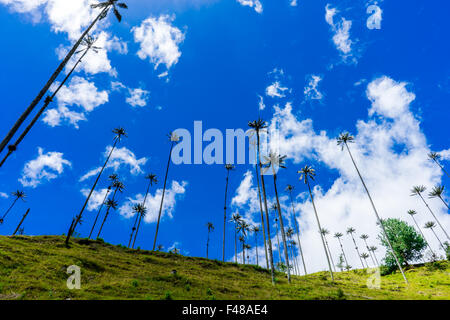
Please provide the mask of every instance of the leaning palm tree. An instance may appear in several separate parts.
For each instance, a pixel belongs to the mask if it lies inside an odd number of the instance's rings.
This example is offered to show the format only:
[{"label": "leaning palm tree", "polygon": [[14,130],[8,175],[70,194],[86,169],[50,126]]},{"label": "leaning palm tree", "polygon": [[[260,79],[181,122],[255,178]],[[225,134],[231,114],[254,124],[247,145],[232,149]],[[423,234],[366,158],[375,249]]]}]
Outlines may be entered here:
[{"label": "leaning palm tree", "polygon": [[375,259],[377,267],[378,266],[380,266],[377,258],[375,252],[377,249],[377,247],[375,246],[371,246],[370,245],[369,250],[372,254]]},{"label": "leaning palm tree", "polygon": [[287,185],[287,186],[285,190],[289,192],[291,204],[292,206],[292,219],[294,223],[295,231],[297,235],[297,239],[299,251],[301,256],[305,275],[307,275],[306,267],[301,244],[300,239],[300,233],[296,215],[292,192],[294,188],[292,185]]},{"label": "leaning palm tree", "polygon": [[28,215],[30,210],[30,208],[28,208],[24,215],[22,217],[13,234],[13,236],[18,232],[20,233],[18,234],[23,234],[23,229],[24,231],[23,226],[21,229],[21,227],[25,219]]},{"label": "leaning palm tree", "polygon": [[297,260],[295,255],[294,248],[295,241],[292,240],[294,233],[294,231],[292,227],[289,227],[286,231],[286,235],[289,240],[289,247],[291,254],[291,260],[289,261],[292,261],[293,269],[296,275],[297,273],[298,275],[298,270],[297,266],[296,261]]},{"label": "leaning palm tree", "polygon": [[[149,192],[150,187],[157,183],[157,180],[156,175],[151,173],[152,174],[148,174],[145,178],[149,180],[147,187],[145,196],[144,197],[143,204],[145,207],[147,197]],[[133,226],[136,226],[136,222],[138,217],[139,216],[139,218],[136,229],[136,233],[135,233],[133,242],[132,247],[133,248],[134,248],[136,239],[137,237],[143,215],[137,215],[136,216],[135,225]],[[130,241],[133,234],[133,229],[131,234]],[[128,248],[130,245],[129,243]]]},{"label": "leaning palm tree", "polygon": [[367,260],[367,259],[369,256],[368,254],[364,252],[365,253],[362,253],[361,257],[363,258],[366,264],[367,268],[369,268],[369,266]]},{"label": "leaning palm tree", "polygon": [[110,9],[113,8],[114,13],[119,22],[121,21],[121,16],[117,8],[118,7],[125,9],[129,7],[124,3],[118,3],[117,0],[107,0],[107,1],[91,5],[93,9],[99,8],[101,11],[82,34],[57,68],[50,78],[31,103],[14,124],[0,144],[0,152],[2,152],[19,128],[30,114],[45,94],[72,57],[78,49],[84,39],[98,21],[104,19],[107,15]]},{"label": "leaning palm tree", "polygon": [[336,270],[332,256],[331,252],[326,236],[327,235],[329,234],[329,230],[322,228],[320,231],[324,240],[325,240],[325,244],[328,251],[329,256],[331,260],[331,263],[333,267],[333,269],[336,273]]},{"label": "leaning palm tree", "polygon": [[242,243],[243,252],[242,250],[243,258],[243,264],[245,264],[245,247],[244,249],[245,241],[246,236],[247,238],[247,233],[250,229],[250,225],[246,222],[247,221],[241,220],[238,225],[237,230],[239,232],[242,234],[239,239]]},{"label": "leaning palm tree", "polygon": [[341,238],[343,235],[342,233],[338,232],[337,231],[334,235],[335,238],[337,238],[340,245],[343,257],[345,261],[346,266],[350,265],[349,264],[345,254],[341,240]]},{"label": "leaning palm tree", "polygon": [[12,192],[12,194],[15,198],[10,206],[3,215],[0,219],[0,223],[1,225],[4,221],[4,220],[10,211],[14,206],[19,199],[20,199],[23,201],[25,201],[26,195],[24,191],[16,190],[18,191]]},{"label": "leaning palm tree", "polygon": [[249,250],[251,249],[251,245],[250,245],[246,243],[245,242],[244,247],[247,251],[247,256],[246,254],[247,258],[247,263],[250,264]]},{"label": "leaning palm tree", "polygon": [[116,210],[117,208],[117,201],[111,198],[112,199],[108,199],[105,204],[107,206],[107,210],[101,225],[99,231],[97,235],[97,239],[101,238],[100,237],[101,232],[105,222],[106,222],[108,216],[111,209]]},{"label": "leaning palm tree", "polygon": [[422,236],[422,237],[426,243],[432,254],[432,256],[435,256],[435,254],[428,242],[423,233],[414,216],[418,213],[414,210],[408,210],[407,212],[412,218],[417,228]]},{"label": "leaning palm tree", "polygon": [[108,178],[111,182],[107,188],[107,191],[103,200],[100,206],[95,219],[92,227],[88,238],[90,239],[92,235],[94,229],[96,225],[96,223],[101,212],[102,208],[105,203],[108,196],[114,183],[118,178],[116,174],[111,174]]},{"label": "leaning palm tree", "polygon": [[119,127],[111,131],[115,134],[114,139],[114,143],[101,169],[98,174],[96,179],[86,199],[80,212],[77,216],[74,222],[69,229],[65,242],[67,247],[68,243],[69,245],[70,238],[77,226],[77,225],[82,218],[82,215],[86,206],[87,205],[94,190],[111,156],[117,145],[117,143],[121,141],[122,137],[127,137],[126,133],[124,129]]},{"label": "leaning palm tree", "polygon": [[346,232],[347,232],[348,235],[349,233],[353,241],[355,248],[355,249],[360,260],[363,268],[364,268],[364,265],[360,255],[358,247],[353,235],[353,232],[354,234],[356,230],[352,227],[348,227]]},{"label": "leaning palm tree", "polygon": [[254,146],[255,154],[255,176],[257,183],[258,196],[260,212],[261,222],[265,252],[266,268],[269,269],[269,262],[267,244],[266,238],[266,234],[263,209],[261,193],[259,169],[258,166],[258,155],[256,145],[256,140],[252,140],[251,139],[250,144]]},{"label": "leaning palm tree", "polygon": [[208,259],[209,247],[210,235],[210,231],[211,233],[214,229],[214,227],[213,223],[209,222],[206,225],[208,230],[208,234],[206,248],[206,259]]},{"label": "leaning palm tree", "polygon": [[17,150],[18,146],[41,116],[57,94],[67,81],[70,77],[76,68],[85,56],[91,49],[97,53],[100,48],[94,45],[95,41],[96,40],[89,35],[85,35],[87,36],[82,40],[81,44],[84,48],[76,52],[76,54],[83,52],[83,53],[63,80],[58,86],[52,95],[46,97],[44,105],[41,108],[19,137],[13,144],[8,146],[8,152],[0,163],[0,168],[12,153]]},{"label": "leaning palm tree", "polygon": [[275,195],[276,199],[278,215],[279,219],[281,232],[283,243],[285,259],[286,264],[287,268],[287,272],[288,282],[291,283],[290,270],[289,257],[288,253],[287,242],[284,225],[278,193],[277,188],[277,173],[280,168],[285,169],[285,161],[286,155],[282,156],[276,153],[271,151],[268,156],[264,157],[265,159],[265,165],[266,169],[271,168],[272,170],[272,174],[273,178]]},{"label": "leaning palm tree", "polygon": [[236,214],[233,214],[231,219],[230,222],[234,222],[235,224],[235,244],[235,263],[237,263],[237,239],[238,227],[240,223],[242,218],[239,213],[234,213]]},{"label": "leaning palm tree", "polygon": [[160,221],[163,205],[166,187],[166,184],[170,165],[172,152],[174,146],[178,141],[179,143],[179,136],[173,132],[167,135],[171,144],[169,154],[166,170],[162,193],[160,206],[157,223],[152,251],[156,250],[155,249],[158,233]]},{"label": "leaning palm tree", "polygon": [[362,234],[360,237],[364,242],[366,246],[366,248],[368,251],[371,259],[374,265],[375,265],[375,261],[371,254],[371,250],[370,252],[369,247],[367,243],[367,239],[370,237],[366,234]]},{"label": "leaning palm tree", "polygon": [[441,241],[435,232],[434,229],[436,225],[434,222],[430,221],[425,224],[424,228],[429,229],[431,230],[440,244],[440,246],[445,252],[445,248]]},{"label": "leaning palm tree", "polygon": [[259,119],[248,123],[248,125],[256,134],[257,139],[257,143],[258,165],[260,170],[261,184],[263,193],[264,207],[266,218],[266,227],[267,237],[268,245],[267,243],[268,250],[269,260],[271,272],[271,276],[272,284],[275,284],[275,270],[273,260],[272,244],[270,236],[270,232],[269,213],[268,209],[266,192],[265,185],[264,176],[261,171],[262,167],[260,147],[260,133],[264,131],[267,127],[266,122],[259,118]]},{"label": "leaning palm tree", "polygon": [[374,212],[376,216],[378,222],[386,239],[398,267],[401,272],[405,282],[408,283],[407,279],[405,275],[402,267],[388,237],[384,226],[381,222],[381,219],[377,211],[371,196],[362,176],[358,168],[351,152],[349,148],[348,143],[353,143],[355,138],[348,133],[341,133],[337,139],[337,145],[342,147],[342,150],[346,148],[353,164],[356,170],[369,199]]},{"label": "leaning palm tree", "polygon": [[429,194],[429,198],[433,198],[437,197],[445,204],[448,209],[450,209],[449,205],[445,202],[442,196],[444,191],[444,186],[440,186],[438,185],[434,187],[433,187],[432,191]]},{"label": "leaning palm tree", "polygon": [[258,242],[257,235],[259,231],[260,233],[261,229],[257,226],[253,226],[252,231],[254,232],[255,238],[255,242],[256,258],[256,262],[259,267],[258,247]]},{"label": "leaning palm tree", "polygon": [[441,155],[435,152],[431,152],[427,154],[430,160],[434,161],[447,176],[450,177],[449,173],[448,173],[440,163],[439,160],[441,157]]},{"label": "leaning palm tree", "polygon": [[[139,217],[139,221],[137,226],[136,231],[133,242],[132,247],[133,249],[135,244],[135,243],[139,228],[140,224],[142,219],[145,218],[147,211],[147,209],[145,205],[145,198],[142,204],[138,204],[133,207],[133,211],[134,211],[137,217]],[[131,238],[130,239],[131,241]]]},{"label": "leaning palm tree", "polygon": [[411,190],[411,196],[419,196],[428,209],[432,215],[434,219],[442,230],[448,239],[450,240],[450,238],[438,219],[437,218],[434,213],[431,209],[427,203],[424,199],[422,195],[422,194],[426,189],[426,187],[422,185],[418,185],[420,186],[414,186]]},{"label": "leaning palm tree", "polygon": [[313,207],[317,223],[323,246],[325,252],[332,281],[334,281],[334,277],[329,256],[327,250],[325,243],[325,241],[321,232],[322,229],[318,215],[315,205],[314,200],[310,186],[310,179],[314,181],[315,173],[315,171],[311,166],[305,165],[306,166],[297,172],[302,175],[300,177],[300,182],[302,179],[307,186],[309,191],[310,197]]},{"label": "leaning palm tree", "polygon": [[225,195],[224,206],[224,215],[223,230],[223,234],[222,253],[222,260],[224,263],[225,259],[225,243],[226,225],[226,221],[227,217],[226,213],[227,207],[227,194],[229,179],[229,175],[230,171],[234,169],[234,166],[231,164],[226,164],[225,166],[226,172],[227,170],[226,179]]}]

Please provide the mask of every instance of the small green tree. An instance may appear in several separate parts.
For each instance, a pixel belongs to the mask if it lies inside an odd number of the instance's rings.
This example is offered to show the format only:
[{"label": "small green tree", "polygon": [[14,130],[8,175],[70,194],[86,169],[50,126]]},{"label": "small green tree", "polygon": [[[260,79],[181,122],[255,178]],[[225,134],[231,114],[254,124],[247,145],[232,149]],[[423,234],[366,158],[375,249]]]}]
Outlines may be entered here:
[{"label": "small green tree", "polygon": [[[383,225],[386,231],[387,236],[392,245],[393,250],[399,259],[400,265],[409,265],[413,260],[421,259],[423,255],[422,252],[427,245],[422,236],[411,226],[400,219],[390,218],[382,221]],[[397,265],[393,255],[388,249],[384,261],[389,272],[392,272],[397,269]],[[389,245],[382,231],[378,236],[383,246],[389,249]]]}]

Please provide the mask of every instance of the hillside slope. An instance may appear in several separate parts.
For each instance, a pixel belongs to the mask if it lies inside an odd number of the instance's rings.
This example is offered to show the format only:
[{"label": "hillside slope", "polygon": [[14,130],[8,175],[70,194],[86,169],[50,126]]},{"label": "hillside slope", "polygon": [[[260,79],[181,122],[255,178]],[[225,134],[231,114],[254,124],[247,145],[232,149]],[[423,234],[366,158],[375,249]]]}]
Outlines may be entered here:
[{"label": "hillside slope", "polygon": [[[367,289],[366,282],[369,276],[362,270],[336,273],[336,282],[329,281],[327,272],[322,272],[300,277],[294,276],[290,286],[282,273],[277,274],[277,284],[273,286],[270,280],[270,274],[265,270],[255,266],[227,263],[160,252],[133,250],[96,241],[81,239],[74,239],[70,248],[64,247],[64,238],[60,236],[12,237],[0,236],[0,299],[171,299],[376,299],[450,299],[450,264],[446,262],[408,270],[407,274],[410,284],[407,288],[400,275],[396,274],[381,277],[381,289]],[[69,276],[66,271],[69,265],[78,265],[81,269],[81,289],[68,290],[66,283]]]}]

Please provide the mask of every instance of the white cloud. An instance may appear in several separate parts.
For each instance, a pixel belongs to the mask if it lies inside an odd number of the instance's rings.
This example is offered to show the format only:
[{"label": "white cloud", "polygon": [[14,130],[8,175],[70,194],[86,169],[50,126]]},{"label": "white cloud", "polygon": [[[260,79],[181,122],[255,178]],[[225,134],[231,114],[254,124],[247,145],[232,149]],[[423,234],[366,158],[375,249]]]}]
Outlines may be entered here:
[{"label": "white cloud", "polygon": [[[120,148],[116,148],[112,154],[110,158],[106,168],[113,168],[115,172],[120,168],[124,166],[128,166],[130,174],[135,175],[143,173],[142,167],[147,163],[148,159],[145,157],[138,159],[134,153],[130,150],[125,147]],[[91,170],[84,175],[79,179],[80,182],[85,180],[99,173],[100,167]],[[107,158],[113,146],[107,146],[104,155],[104,159]]]},{"label": "white cloud", "polygon": [[445,149],[447,150],[443,150],[438,153],[441,155],[441,156],[443,160],[450,160],[450,149]]},{"label": "white cloud", "polygon": [[145,90],[141,88],[137,88],[135,89],[128,89],[129,91],[129,97],[126,98],[126,102],[132,106],[135,107],[137,106],[142,107],[146,106],[149,96],[149,91]]},{"label": "white cloud", "polygon": [[297,0],[291,0],[290,5],[290,6],[294,6],[294,7],[298,5]]},{"label": "white cloud", "polygon": [[[87,210],[90,211],[98,210],[102,203],[109,189],[105,188],[98,191],[94,190],[90,198],[87,206]],[[86,198],[89,195],[90,189],[82,189],[81,192]]]},{"label": "white cloud", "polygon": [[155,66],[155,71],[160,64],[165,64],[167,69],[177,63],[181,55],[179,48],[179,45],[185,40],[185,34],[177,28],[171,25],[174,19],[175,18],[167,15],[162,15],[158,18],[150,17],[143,21],[139,27],[133,27],[132,30],[135,42],[140,43],[140,49],[137,53],[140,59],[144,60],[148,58]]},{"label": "white cloud", "polygon": [[352,25],[352,21],[341,18],[340,22],[335,22],[334,19],[335,16],[338,12],[336,8],[331,8],[329,4],[324,8],[326,9],[325,20],[330,25],[332,30],[334,34],[332,39],[337,49],[342,53],[344,58],[345,58],[351,55],[353,41],[350,38],[350,29]]},{"label": "white cloud", "polygon": [[37,158],[26,163],[23,169],[21,178],[19,180],[23,186],[35,188],[36,187],[43,182],[52,180],[56,178],[64,172],[64,166],[71,166],[71,162],[63,158],[63,153],[57,152],[51,152],[43,153],[43,149],[39,147],[38,150],[38,156]]},{"label": "white cloud", "polygon": [[260,1],[258,0],[237,0],[240,4],[244,6],[248,6],[252,8],[258,13],[262,13],[263,11],[263,7]]},{"label": "white cloud", "polygon": [[[172,219],[178,197],[186,192],[187,181],[183,181],[180,183],[174,180],[173,180],[170,188],[166,188],[164,199],[163,209],[161,219],[166,216]],[[159,211],[162,194],[162,188],[158,188],[154,193],[150,190],[145,203],[147,209],[147,213],[144,219],[145,223],[152,223],[157,222]],[[126,218],[132,218],[135,214],[132,209],[133,205],[143,202],[145,194],[138,194],[133,197],[128,197],[126,202],[119,208],[119,213]]]},{"label": "white cloud", "polygon": [[367,14],[369,14],[370,15],[367,20],[366,24],[368,29],[381,29],[382,13],[382,11],[380,7],[376,5],[371,5],[367,7]]},{"label": "white cloud", "polygon": [[320,76],[316,75],[310,75],[308,84],[304,89],[304,93],[307,100],[320,100],[323,98],[323,94],[318,90],[319,83],[322,79]]},{"label": "white cloud", "polygon": [[264,103],[264,100],[262,96],[258,95],[259,99],[259,104],[258,102],[259,110],[264,110],[266,106]]},{"label": "white cloud", "polygon": [[[78,76],[74,76],[67,87],[65,84],[60,90],[56,96],[58,105],[58,108],[50,109],[45,112],[43,121],[52,127],[60,125],[63,120],[64,120],[78,128],[78,122],[86,119],[85,114],[90,112],[99,106],[109,101],[108,92],[106,91],[99,91],[94,83]],[[72,111],[67,108],[67,106],[76,106],[81,107],[82,111],[78,112]],[[51,92],[55,90],[59,83],[55,83],[51,88]]]},{"label": "white cloud", "polygon": [[276,81],[270,85],[266,88],[266,95],[272,97],[272,98],[276,97],[280,98],[285,97],[285,96],[284,92],[289,89],[286,87],[282,87],[282,86],[279,81]]},{"label": "white cloud", "polygon": [[0,191],[0,196],[1,198],[5,198],[5,199],[9,198],[9,195],[7,193],[1,192]]}]

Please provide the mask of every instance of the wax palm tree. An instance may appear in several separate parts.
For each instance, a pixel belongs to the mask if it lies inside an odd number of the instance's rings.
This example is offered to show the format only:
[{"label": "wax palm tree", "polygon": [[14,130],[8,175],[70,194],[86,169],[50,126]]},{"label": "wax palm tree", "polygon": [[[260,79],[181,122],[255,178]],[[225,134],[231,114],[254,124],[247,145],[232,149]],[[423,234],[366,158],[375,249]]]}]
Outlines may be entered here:
[{"label": "wax palm tree", "polygon": [[105,203],[108,196],[115,181],[117,181],[118,178],[116,174],[112,174],[107,178],[111,181],[107,188],[107,191],[103,200],[100,206],[95,219],[92,227],[88,238],[90,239],[91,237],[97,221],[100,214],[103,206]]},{"label": "wax palm tree", "polygon": [[364,242],[366,246],[366,248],[368,251],[371,259],[374,265],[375,265],[375,261],[371,254],[371,250],[370,252],[369,247],[367,243],[367,239],[370,237],[366,234],[362,234],[360,237]]},{"label": "wax palm tree", "polygon": [[258,241],[257,236],[259,231],[260,233],[261,229],[257,226],[253,226],[252,230],[255,236],[255,244],[256,256],[256,260],[258,267],[259,265],[258,248]]},{"label": "wax palm tree", "polygon": [[375,259],[377,267],[378,266],[380,266],[377,258],[375,252],[377,249],[377,247],[375,246],[371,246],[370,245],[369,250],[372,254]]},{"label": "wax palm tree", "polygon": [[326,247],[328,251],[329,256],[331,260],[331,263],[333,267],[333,269],[336,273],[336,270],[332,256],[331,252],[326,236],[327,235],[329,234],[329,230],[322,228],[320,231],[325,242]]},{"label": "wax palm tree", "polygon": [[242,247],[242,263],[245,264],[245,240],[244,236],[240,236],[239,239],[240,243],[241,241]]},{"label": "wax palm tree", "polygon": [[117,208],[117,201],[116,201],[111,198],[112,199],[108,199],[105,204],[107,206],[107,210],[101,225],[97,236],[97,239],[101,238],[100,237],[101,232],[104,225],[111,209],[116,210]]},{"label": "wax palm tree", "polygon": [[236,214],[233,214],[231,219],[230,222],[234,222],[235,224],[235,263],[237,263],[237,239],[238,227],[240,223],[242,218],[239,213],[234,213]]},{"label": "wax palm tree", "polygon": [[414,186],[411,190],[411,196],[419,196],[422,200],[424,204],[425,204],[429,211],[432,215],[434,219],[442,230],[448,239],[450,240],[450,239],[447,233],[443,227],[440,222],[437,218],[434,213],[429,206],[423,197],[422,194],[426,189],[426,187],[422,185],[417,185],[419,186]]},{"label": "wax palm tree", "polygon": [[85,38],[97,22],[105,18],[112,7],[117,18],[120,23],[121,16],[116,6],[125,9],[128,7],[125,3],[118,3],[117,0],[110,0],[100,3],[91,5],[92,8],[97,8],[101,9],[100,13],[97,16],[91,23],[76,42],[60,64],[50,78],[31,103],[18,119],[0,144],[0,152],[2,152],[19,128],[30,114],[49,89],[50,87],[75,53]]},{"label": "wax palm tree", "polygon": [[[97,238],[98,239],[102,230],[104,224],[108,216],[111,209],[111,208],[115,210],[117,205],[117,204],[116,197],[117,192],[123,192],[124,188],[125,188],[123,183],[118,180],[116,180],[113,184],[114,191],[112,196],[111,199],[107,200],[105,204],[107,206],[107,210],[105,214],[104,218],[98,233]],[[112,205],[116,204],[115,206]]]},{"label": "wax palm tree", "polygon": [[249,142],[254,146],[255,154],[255,177],[257,182],[258,196],[260,212],[261,222],[263,237],[265,253],[266,263],[266,268],[269,269],[269,264],[268,251],[266,241],[266,229],[265,225],[263,209],[261,193],[259,169],[258,166],[258,155],[256,145],[256,139],[255,141],[254,139]]},{"label": "wax palm tree", "polygon": [[166,186],[167,179],[170,165],[172,152],[174,146],[178,141],[179,143],[179,136],[173,132],[171,132],[168,136],[171,145],[170,147],[169,156],[167,164],[165,176],[162,193],[160,206],[157,223],[155,234],[155,236],[152,250],[154,251],[155,249],[158,233],[160,221],[163,205],[164,198],[165,194]]},{"label": "wax palm tree", "polygon": [[301,256],[305,275],[307,275],[306,267],[301,244],[300,239],[300,233],[296,215],[292,192],[294,188],[292,185],[287,185],[286,189],[285,190],[289,193],[292,207],[292,219],[294,223],[295,231],[297,235],[297,239],[299,251]]},{"label": "wax palm tree", "polygon": [[214,229],[214,227],[213,223],[209,222],[206,225],[208,230],[208,234],[206,248],[206,259],[208,259],[209,245],[210,235],[210,231],[211,233]]},{"label": "wax palm tree", "polygon": [[429,229],[431,230],[440,244],[440,246],[445,252],[445,248],[440,239],[435,232],[434,229],[436,225],[433,221],[429,221],[431,222],[426,222],[425,226],[424,227],[424,228]]},{"label": "wax palm tree", "polygon": [[164,246],[160,244],[157,246],[157,251],[162,251],[164,248]]},{"label": "wax palm tree", "polygon": [[14,192],[12,192],[12,194],[14,197],[14,199],[11,205],[10,206],[3,215],[0,220],[0,224],[2,224],[10,211],[14,206],[19,199],[25,202],[26,195],[24,191],[18,190]]},{"label": "wax palm tree", "polygon": [[[279,235],[278,220],[279,222],[278,218],[275,218],[276,235],[277,239],[278,249],[279,262],[283,263],[281,256],[281,251],[282,253],[279,237]],[[276,206],[275,209],[276,211]]]},{"label": "wax palm tree", "polygon": [[432,191],[429,194],[429,198],[433,198],[437,197],[445,204],[448,209],[450,209],[449,205],[445,202],[442,196],[444,191],[444,186],[440,186],[438,185],[434,187],[433,187]]},{"label": "wax palm tree", "polygon": [[441,155],[435,152],[429,152],[428,155],[429,159],[435,162],[448,177],[450,177],[449,173],[447,173],[443,166],[440,164],[439,160],[441,157]]},{"label": "wax palm tree", "polygon": [[406,212],[410,215],[414,222],[417,228],[422,236],[422,237],[425,241],[432,254],[432,256],[435,256],[435,254],[428,242],[423,233],[414,216],[418,213],[414,210],[409,210]]},{"label": "wax palm tree", "polygon": [[26,212],[22,217],[20,221],[13,234],[14,235],[18,232],[20,233],[18,234],[23,234],[23,228],[21,228],[21,226],[23,223],[28,214],[29,214],[30,208],[28,208]]},{"label": "wax palm tree", "polygon": [[273,178],[275,195],[276,199],[278,215],[279,219],[281,232],[283,243],[286,266],[287,266],[287,272],[288,282],[291,282],[290,272],[290,268],[288,252],[286,236],[285,232],[284,223],[282,215],[281,210],[277,188],[277,173],[280,168],[285,169],[285,161],[286,155],[282,156],[272,151],[271,151],[268,156],[265,156],[265,168],[267,169],[272,168],[272,174]]},{"label": "wax palm tree", "polygon": [[229,174],[231,170],[234,170],[234,166],[231,164],[226,164],[225,166],[226,172],[227,170],[226,179],[225,195],[224,206],[224,214],[223,231],[222,258],[223,263],[225,260],[225,243],[226,225],[226,221],[227,217],[226,213],[227,207],[227,194],[229,179]]},{"label": "wax palm tree", "polygon": [[334,282],[334,277],[330,261],[330,258],[328,254],[324,239],[321,232],[322,229],[318,215],[315,205],[314,200],[310,186],[310,180],[314,180],[315,174],[316,176],[315,171],[311,166],[305,165],[302,169],[297,172],[301,175],[299,179],[302,180],[307,185],[309,192],[315,215],[317,223],[323,246],[326,256],[328,264],[331,277],[331,278]]},{"label": "wax palm tree", "polygon": [[353,164],[356,170],[369,199],[374,212],[377,219],[381,227],[383,233],[386,239],[390,249],[398,267],[401,272],[405,282],[408,283],[408,282],[401,265],[388,237],[384,225],[379,221],[382,221],[377,211],[371,196],[362,176],[357,166],[349,147],[347,143],[353,143],[355,138],[348,133],[341,133],[337,139],[337,145],[342,147],[342,149],[346,148]]},{"label": "wax palm tree", "polygon": [[118,142],[120,142],[122,138],[127,136],[125,129],[120,127],[111,131],[115,134],[114,139],[114,143],[101,169],[98,174],[96,179],[86,199],[80,212],[77,216],[74,222],[69,229],[65,242],[67,247],[68,243],[69,245],[70,238],[72,234],[75,230],[79,222],[82,218],[82,215],[87,204],[106,166],[112,154],[116,147]]},{"label": "wax palm tree", "polygon": [[353,241],[355,248],[356,251],[359,258],[361,262],[362,267],[364,268],[364,265],[362,260],[361,257],[357,244],[354,238],[353,233],[355,233],[356,230],[352,227],[348,227],[346,232],[350,235]]},{"label": "wax palm tree", "polygon": [[341,248],[342,254],[344,258],[346,265],[347,267],[349,264],[345,254],[341,240],[341,237],[343,237],[343,234],[339,232],[336,232],[334,235],[335,238],[337,238]]},{"label": "wax palm tree", "polygon": [[291,239],[289,243],[290,243],[292,253],[292,257],[294,269],[296,274],[299,275],[300,275],[300,271],[299,267],[297,263],[297,259],[296,248],[297,244],[295,240]]},{"label": "wax palm tree", "polygon": [[[264,175],[261,173],[261,183],[263,194],[264,206],[266,218],[267,245],[271,274],[272,284],[275,284],[275,270],[273,260],[272,244],[270,234],[269,210],[268,209],[266,191],[265,186]],[[259,118],[259,119],[248,123],[248,125],[254,133],[256,133],[257,140],[257,144],[258,164],[260,171],[261,172],[262,167],[260,147],[260,133],[266,130],[267,126],[266,122]]]},{"label": "wax palm tree", "polygon": [[249,250],[251,249],[251,245],[250,245],[246,243],[245,242],[244,247],[247,251],[247,256],[246,254],[247,258],[247,263],[250,264]]},{"label": "wax palm tree", "polygon": [[289,244],[291,255],[291,259],[293,267],[295,273],[298,274],[297,266],[296,264],[296,260],[297,260],[295,256],[294,251],[293,245],[294,241],[292,240],[294,233],[294,231],[292,227],[289,227],[286,231],[286,236],[289,240],[288,244]]},{"label": "wax palm tree", "polygon": [[[148,174],[145,178],[149,180],[144,198],[143,203],[144,207],[145,206],[147,197],[149,192],[150,187],[157,183],[157,179],[156,175],[151,173],[152,174]],[[133,242],[132,247],[133,248],[134,248],[136,239],[138,234],[142,218],[143,218],[143,215],[137,215],[136,216],[135,225],[133,226],[136,226],[136,222],[138,217],[139,216],[139,218],[136,229],[136,233],[135,233]],[[130,241],[133,234],[133,229],[131,234]],[[128,246],[129,247],[130,243]]]},{"label": "wax palm tree", "polygon": [[41,116],[51,102],[70,77],[78,65],[84,57],[91,49],[96,53],[101,48],[94,45],[95,41],[96,40],[89,35],[85,35],[87,36],[82,40],[81,44],[84,48],[80,50],[75,53],[76,54],[83,52],[83,53],[63,80],[58,86],[52,95],[46,97],[44,104],[16,141],[14,144],[8,146],[8,152],[0,163],[0,168],[12,153],[17,150],[18,146]]},{"label": "wax palm tree", "polygon": [[365,253],[362,253],[361,257],[363,258],[366,264],[367,268],[369,268],[369,266],[367,260],[367,259],[369,256],[368,254],[364,252]]}]

